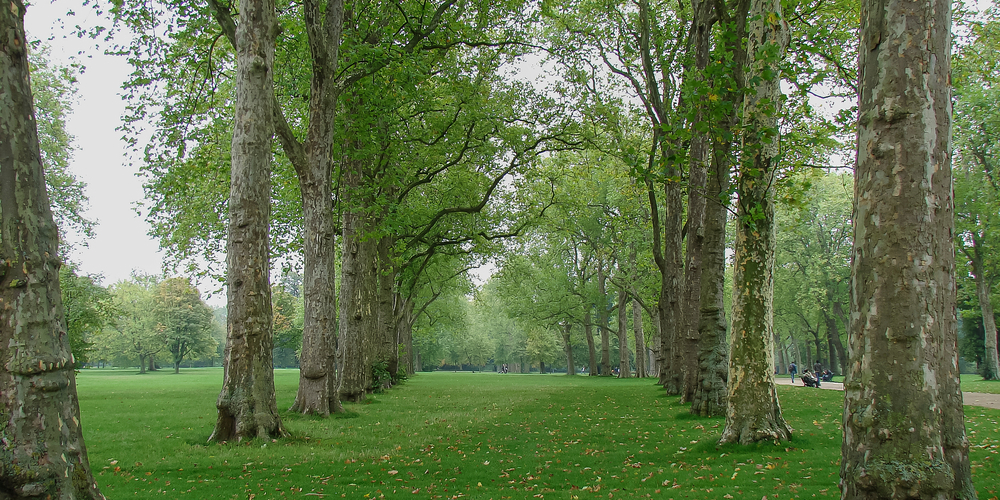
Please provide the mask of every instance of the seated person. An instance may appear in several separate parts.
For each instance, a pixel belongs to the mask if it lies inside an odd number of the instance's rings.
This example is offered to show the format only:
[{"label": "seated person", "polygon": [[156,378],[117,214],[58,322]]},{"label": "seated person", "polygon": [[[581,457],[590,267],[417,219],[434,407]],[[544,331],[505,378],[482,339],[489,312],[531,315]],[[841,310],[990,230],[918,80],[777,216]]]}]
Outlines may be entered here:
[{"label": "seated person", "polygon": [[815,376],[813,375],[811,371],[807,370],[802,374],[801,378],[803,382],[806,387],[819,387],[819,382]]},{"label": "seated person", "polygon": [[821,378],[822,381],[832,381],[833,373],[828,369],[827,369],[823,371]]}]

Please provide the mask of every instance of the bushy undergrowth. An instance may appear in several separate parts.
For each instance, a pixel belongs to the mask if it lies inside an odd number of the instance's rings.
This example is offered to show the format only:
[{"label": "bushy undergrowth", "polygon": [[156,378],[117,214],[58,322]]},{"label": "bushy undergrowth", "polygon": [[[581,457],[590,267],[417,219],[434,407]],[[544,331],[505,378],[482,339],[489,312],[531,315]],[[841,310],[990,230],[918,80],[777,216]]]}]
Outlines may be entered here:
[{"label": "bushy undergrowth", "polygon": [[[724,419],[692,418],[675,397],[665,397],[652,380],[622,380],[581,376],[447,373],[423,373],[365,403],[348,405],[348,414],[326,419],[281,413],[291,437],[271,442],[206,444],[215,421],[215,399],[221,386],[222,371],[216,368],[141,375],[123,371],[85,370],[78,378],[84,428],[92,465],[104,493],[110,498],[211,498],[226,499],[305,498],[366,498],[585,499],[596,498],[729,499],[838,498],[842,392],[779,385],[782,408],[795,433],[790,443],[716,447]],[[1000,411],[966,407],[975,482],[981,499],[995,499],[1000,488],[1000,434],[997,423]],[[277,370],[278,408],[289,408],[294,397],[298,371]]]}]

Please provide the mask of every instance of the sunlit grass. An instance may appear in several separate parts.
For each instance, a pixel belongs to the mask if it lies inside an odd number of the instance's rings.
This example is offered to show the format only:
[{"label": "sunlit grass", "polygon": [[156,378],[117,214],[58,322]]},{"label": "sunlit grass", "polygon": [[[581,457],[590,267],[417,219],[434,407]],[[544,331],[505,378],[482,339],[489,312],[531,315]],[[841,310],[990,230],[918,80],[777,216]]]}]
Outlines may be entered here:
[{"label": "sunlit grass", "polygon": [[[223,378],[220,368],[140,375],[124,371],[84,370],[78,379],[87,445],[99,484],[108,498],[273,498],[277,497],[388,498],[633,498],[838,498],[842,392],[778,386],[784,416],[796,430],[791,443],[716,447],[724,419],[691,418],[675,397],[666,397],[650,380],[622,380],[581,376],[448,373],[424,373],[365,404],[348,405],[349,415],[325,420],[286,413],[293,400],[298,371],[276,370],[276,385],[284,422],[292,437],[274,442],[214,445],[205,443],[215,423],[215,401]],[[994,498],[1000,485],[998,457],[1000,411],[966,407],[975,479],[980,498]]]},{"label": "sunlit grass", "polygon": [[981,376],[977,374],[963,374],[961,377],[961,386],[963,391],[996,394],[1000,394],[1000,381],[995,380],[991,381],[984,381]]}]

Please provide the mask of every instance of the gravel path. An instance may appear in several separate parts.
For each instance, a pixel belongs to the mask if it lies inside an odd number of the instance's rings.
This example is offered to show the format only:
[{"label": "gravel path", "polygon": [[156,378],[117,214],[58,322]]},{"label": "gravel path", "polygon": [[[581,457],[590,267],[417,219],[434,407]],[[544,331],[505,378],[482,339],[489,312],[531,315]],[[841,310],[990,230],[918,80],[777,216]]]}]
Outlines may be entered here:
[{"label": "gravel path", "polygon": [[[967,405],[983,407],[995,409],[1000,409],[1000,395],[996,394],[967,392],[963,392],[964,404]],[[803,386],[801,379],[797,379],[795,384],[791,383],[790,377],[787,375],[776,375],[776,383],[783,385],[794,385],[806,389],[810,389]],[[836,382],[822,382],[820,389],[837,390],[843,391],[843,384]]]}]

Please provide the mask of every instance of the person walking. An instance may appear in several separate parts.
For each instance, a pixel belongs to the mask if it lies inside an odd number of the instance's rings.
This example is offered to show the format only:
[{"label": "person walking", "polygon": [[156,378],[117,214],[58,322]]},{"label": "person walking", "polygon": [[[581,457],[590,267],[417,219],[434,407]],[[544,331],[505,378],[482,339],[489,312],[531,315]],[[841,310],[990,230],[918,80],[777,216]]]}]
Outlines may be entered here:
[{"label": "person walking", "polygon": [[792,384],[794,385],[795,380],[796,378],[797,370],[797,366],[795,362],[791,362],[788,368],[788,371],[791,377]]}]

